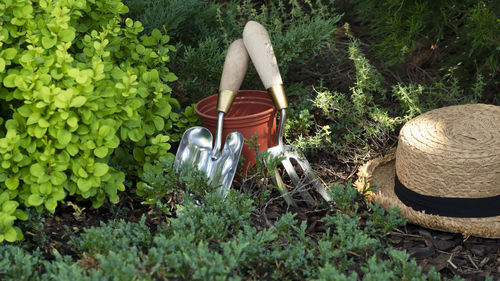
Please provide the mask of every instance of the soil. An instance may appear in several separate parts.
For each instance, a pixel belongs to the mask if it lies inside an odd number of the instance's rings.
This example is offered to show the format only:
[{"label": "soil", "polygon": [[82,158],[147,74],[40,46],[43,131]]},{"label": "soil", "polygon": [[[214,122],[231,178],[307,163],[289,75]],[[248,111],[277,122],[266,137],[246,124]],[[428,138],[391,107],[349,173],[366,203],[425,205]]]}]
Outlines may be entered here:
[{"label": "soil", "polygon": [[[432,267],[448,280],[458,275],[467,280],[484,280],[486,275],[492,276],[495,280],[500,280],[500,239],[487,239],[475,237],[463,237],[459,234],[449,233],[432,230],[408,223],[405,227],[390,232],[386,240],[387,246],[405,250],[413,256],[426,273]],[[151,213],[151,208],[140,204],[140,199],[134,198],[133,191],[121,195],[121,200],[118,205],[96,210],[80,203],[76,205],[68,204],[60,207],[54,215],[50,216],[30,233],[26,233],[26,240],[40,247],[47,257],[51,258],[55,249],[62,254],[76,255],[66,242],[72,237],[81,233],[83,228],[99,226],[101,222],[121,218],[131,221],[138,221],[144,213],[148,216],[147,224],[153,227],[166,218]],[[356,171],[363,162],[381,154],[396,145],[396,135],[362,155],[354,151],[346,151],[341,155],[329,153],[324,151],[307,153],[307,157],[315,173],[324,184],[345,183],[356,178]],[[314,85],[319,79],[323,79],[325,87],[347,93],[355,75],[353,64],[347,60],[343,60],[326,52],[306,61],[307,67],[301,66],[290,70],[285,82],[290,81],[314,81]],[[262,216],[255,216],[254,223],[257,227],[263,228],[287,211],[295,212],[300,219],[308,221],[307,232],[313,237],[324,233],[325,227],[321,219],[328,210],[318,207],[312,208],[300,203],[298,208],[291,208],[279,197],[279,193],[273,191],[272,196],[276,200],[271,200],[261,211]],[[399,65],[382,71],[390,86],[393,82],[426,81],[432,80],[436,75],[431,64],[424,58],[425,54],[415,53],[406,65]],[[350,22],[352,32],[361,40],[364,50],[369,57],[367,30],[360,23]],[[347,50],[348,40],[344,35],[345,30],[339,25],[336,48]],[[243,191],[247,187],[240,183],[232,187]],[[311,192],[316,201],[322,201],[320,196]],[[319,124],[322,120],[316,120]]]}]

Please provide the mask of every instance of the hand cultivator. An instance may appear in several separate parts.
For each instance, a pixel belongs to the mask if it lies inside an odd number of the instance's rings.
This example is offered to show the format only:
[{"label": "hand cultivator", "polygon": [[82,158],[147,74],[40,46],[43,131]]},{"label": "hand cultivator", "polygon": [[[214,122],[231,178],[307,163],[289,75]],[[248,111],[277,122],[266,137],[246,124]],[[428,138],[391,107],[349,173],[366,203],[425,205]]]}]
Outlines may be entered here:
[{"label": "hand cultivator", "polygon": [[[310,182],[315,189],[325,200],[331,201],[325,189],[318,179],[304,155],[292,145],[284,145],[282,139],[283,130],[286,119],[286,109],[288,105],[284,90],[281,76],[271,42],[268,33],[262,25],[254,21],[249,21],[246,25],[243,32],[243,39],[245,46],[252,61],[265,87],[271,95],[276,106],[280,111],[280,123],[279,127],[277,145],[266,150],[273,156],[278,157],[284,157],[282,164],[291,180],[296,188],[301,188],[303,185],[292,163],[292,159],[300,166],[304,174],[311,180]],[[296,205],[292,198],[287,194],[282,180],[277,170],[274,170],[274,181],[284,195],[285,199],[289,205]],[[313,199],[307,191],[301,191],[300,193],[303,199],[308,203],[312,203]]]}]

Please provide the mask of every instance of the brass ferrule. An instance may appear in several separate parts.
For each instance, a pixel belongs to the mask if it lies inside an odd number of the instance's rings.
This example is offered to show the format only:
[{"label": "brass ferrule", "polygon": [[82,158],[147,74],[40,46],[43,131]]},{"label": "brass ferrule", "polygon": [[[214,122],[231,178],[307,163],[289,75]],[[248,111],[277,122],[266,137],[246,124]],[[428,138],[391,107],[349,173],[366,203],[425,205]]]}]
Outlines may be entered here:
[{"label": "brass ferrule", "polygon": [[222,112],[227,113],[236,95],[236,93],[230,90],[223,90],[219,93],[218,97],[217,108],[217,112]]},{"label": "brass ferrule", "polygon": [[276,84],[278,85],[274,85],[266,90],[270,93],[275,105],[276,106],[278,110],[284,109],[288,107],[288,103],[286,97],[284,89],[283,84]]}]

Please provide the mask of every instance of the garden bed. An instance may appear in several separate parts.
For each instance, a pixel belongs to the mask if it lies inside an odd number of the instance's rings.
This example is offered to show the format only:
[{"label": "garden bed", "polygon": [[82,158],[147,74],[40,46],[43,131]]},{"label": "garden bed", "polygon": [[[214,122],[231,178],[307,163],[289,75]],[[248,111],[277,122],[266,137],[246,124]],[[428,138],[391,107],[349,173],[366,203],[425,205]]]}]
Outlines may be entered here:
[{"label": "garden bed", "polygon": [[[172,90],[164,88],[173,112],[176,105],[169,97],[175,97],[183,108],[217,91],[225,45],[242,30],[244,12],[251,14],[269,27],[281,65],[290,106],[285,142],[294,144],[303,150],[320,181],[331,189],[333,202],[325,202],[319,194],[309,189],[316,202],[306,205],[296,193],[297,207],[288,206],[265,172],[241,175],[226,200],[214,196],[206,182],[196,174],[180,179],[169,161],[156,156],[167,151],[174,153],[182,131],[198,122],[192,108],[165,116],[165,126],[174,124],[166,140],[160,141],[154,151],[137,139],[122,140],[124,150],[130,157],[118,158],[119,150],[109,160],[110,167],[125,174],[125,191],[118,192],[113,204],[103,198],[98,205],[76,193],[66,197],[53,213],[27,208],[29,220],[17,223],[24,233],[24,240],[1,246],[0,280],[99,280],[115,278],[123,280],[405,280],[446,280],[460,277],[467,280],[500,280],[500,240],[470,237],[428,229],[405,222],[396,210],[385,210],[369,202],[352,187],[359,167],[367,161],[383,154],[396,145],[399,128],[412,117],[435,107],[474,101],[499,104],[497,71],[476,81],[462,81],[452,72],[443,71],[443,57],[455,54],[448,49],[431,47],[432,43],[422,41],[406,54],[404,60],[389,66],[376,54],[379,44],[369,21],[362,21],[352,5],[355,1],[338,1],[337,5],[307,6],[308,1],[295,1],[297,6],[284,5],[283,9],[294,15],[289,20],[283,12],[279,20],[292,30],[287,34],[273,19],[274,13],[259,9],[260,1],[243,1],[237,8],[226,1],[214,1],[210,4],[194,1],[178,1],[164,9],[178,48],[167,68],[162,68],[165,74],[176,73],[178,80],[171,76],[166,79]],[[127,1],[131,10],[128,15],[142,20],[150,33],[158,17],[145,17],[156,10],[137,1]],[[242,88],[261,89],[261,84],[252,66]],[[136,38],[141,29],[123,20],[122,27],[128,26]],[[195,10],[198,16],[183,29],[183,24]],[[137,107],[144,115],[152,108],[163,114],[157,107]],[[284,172],[280,170],[288,187],[293,188]],[[166,39],[155,33],[156,43]],[[217,15],[221,18],[204,19],[208,15]],[[135,146],[140,144],[141,152],[136,153]],[[144,162],[135,163],[139,154]],[[151,1],[150,5],[160,5],[158,1]],[[151,136],[166,131],[156,130]],[[213,37],[200,38],[207,33]]]}]

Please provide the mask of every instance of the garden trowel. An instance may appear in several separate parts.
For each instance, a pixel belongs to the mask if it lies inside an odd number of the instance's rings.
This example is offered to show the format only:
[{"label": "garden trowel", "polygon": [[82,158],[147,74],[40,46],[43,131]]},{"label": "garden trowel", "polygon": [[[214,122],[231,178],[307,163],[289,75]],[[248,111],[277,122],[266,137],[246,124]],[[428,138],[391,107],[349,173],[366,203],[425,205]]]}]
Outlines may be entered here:
[{"label": "garden trowel", "polygon": [[[300,165],[304,175],[310,179],[310,183],[316,190],[326,201],[331,201],[323,185],[321,184],[304,155],[292,145],[284,145],[282,138],[284,126],[286,119],[286,110],[288,104],[284,90],[281,76],[271,42],[267,31],[260,23],[253,21],[249,21],[245,26],[243,33],[243,39],[245,46],[252,61],[265,87],[271,95],[274,102],[278,110],[280,110],[280,123],[278,133],[277,145],[267,149],[268,153],[276,157],[284,157],[282,164],[290,178],[296,188],[304,186],[292,162],[293,161]],[[274,170],[274,180],[280,190],[284,195],[284,199],[291,205],[295,205],[284,187],[283,182],[277,170]],[[306,190],[299,193],[306,202],[311,203],[314,201],[310,194]]]},{"label": "garden trowel", "polygon": [[224,116],[228,111],[241,85],[249,63],[249,58],[242,39],[238,39],[229,46],[226,56],[219,89],[219,93],[217,103],[217,126],[214,146],[212,148],[212,144],[213,137],[210,131],[206,128],[198,126],[190,128],[184,133],[178,148],[174,163],[177,170],[181,166],[194,167],[206,174],[210,184],[220,185],[219,194],[225,198],[234,178],[244,141],[242,134],[238,132],[232,132],[227,135],[225,143],[223,147],[221,146]]}]

